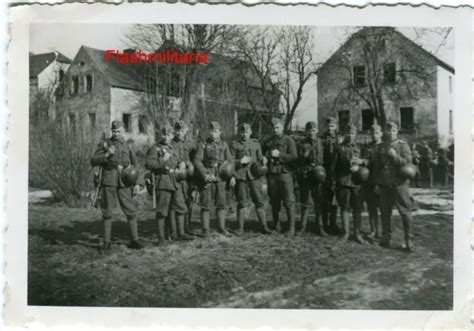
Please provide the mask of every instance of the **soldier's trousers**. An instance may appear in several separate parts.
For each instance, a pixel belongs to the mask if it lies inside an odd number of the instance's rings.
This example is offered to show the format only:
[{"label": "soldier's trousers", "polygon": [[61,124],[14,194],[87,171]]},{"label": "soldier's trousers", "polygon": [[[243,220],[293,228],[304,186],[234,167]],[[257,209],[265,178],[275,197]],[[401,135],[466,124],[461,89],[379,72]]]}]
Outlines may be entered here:
[{"label": "soldier's trousers", "polygon": [[396,207],[402,219],[406,240],[408,237],[410,232],[411,216],[411,201],[409,193],[409,182],[402,183],[404,184],[388,186],[380,185],[380,195],[382,226],[382,240],[389,241],[391,237],[391,219],[393,206]]},{"label": "soldier's trousers", "polygon": [[255,208],[258,209],[263,208],[265,203],[263,191],[263,185],[262,180],[260,178],[252,180],[237,180],[235,188],[235,195],[237,199],[237,209],[245,208],[250,207],[250,200],[255,204]]},{"label": "soldier's trousers", "polygon": [[300,198],[301,207],[305,209],[309,209],[313,204],[316,211],[320,210],[322,202],[322,184],[310,182],[306,177],[303,178],[299,178],[298,181],[299,186]]},{"label": "soldier's trousers", "polygon": [[137,211],[137,205],[136,201],[132,198],[132,187],[121,187],[105,186],[102,188],[101,203],[101,209],[104,219],[110,219],[114,215],[117,210],[118,206],[120,206],[125,215],[129,218],[135,218]]},{"label": "soldier's trousers", "polygon": [[370,220],[378,220],[379,216],[378,214],[381,207],[380,206],[381,201],[380,200],[380,194],[375,193],[375,186],[370,184],[369,184],[362,186],[361,192],[363,201],[365,201],[366,202]]},{"label": "soldier's trousers", "polygon": [[291,208],[295,206],[295,202],[294,185],[292,175],[288,173],[284,173],[280,174],[269,174],[267,178],[268,190],[269,197],[271,206],[274,212],[280,211],[282,201],[285,208]]},{"label": "soldier's trousers", "polygon": [[120,187],[104,186],[102,189],[101,201],[100,205],[103,217],[104,225],[104,241],[108,243],[111,241],[112,223],[112,218],[116,211],[119,205],[127,218],[127,222],[129,223],[130,233],[132,240],[138,240],[138,233],[136,216],[137,212],[137,204],[132,195],[132,187]]},{"label": "soldier's trousers", "polygon": [[156,190],[156,196],[157,204],[156,213],[157,217],[161,217],[163,218],[167,217],[170,211],[174,211],[178,214],[183,214],[187,212],[186,202],[185,201],[184,194],[181,188],[174,191],[168,190]]},{"label": "soldier's trousers", "polygon": [[220,182],[208,183],[202,188],[200,192],[200,205],[202,210],[206,211],[210,210],[213,201],[217,211],[218,210],[225,210],[226,206],[226,182],[222,181],[218,181]]}]

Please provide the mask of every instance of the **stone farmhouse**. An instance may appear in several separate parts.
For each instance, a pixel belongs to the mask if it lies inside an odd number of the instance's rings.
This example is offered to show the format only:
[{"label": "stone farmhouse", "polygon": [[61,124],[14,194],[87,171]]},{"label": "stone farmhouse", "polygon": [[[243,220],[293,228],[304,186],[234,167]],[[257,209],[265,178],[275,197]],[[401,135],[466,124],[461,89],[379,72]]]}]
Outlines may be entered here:
[{"label": "stone farmhouse", "polygon": [[[61,53],[57,51],[38,54],[29,53],[29,84],[30,97],[32,100],[36,97],[38,92],[41,91],[51,97],[51,104],[54,104],[55,98],[55,91],[72,61]],[[54,105],[50,110],[50,116],[55,114],[51,112],[54,108]]]},{"label": "stone farmhouse", "polygon": [[[108,135],[111,121],[123,120],[126,130],[126,138],[132,140],[139,146],[144,148],[155,142],[155,129],[167,122],[173,124],[177,119],[185,117],[182,112],[197,112],[197,123],[192,123],[196,133],[205,133],[210,121],[217,120],[221,122],[224,137],[229,137],[236,133],[238,120],[246,120],[257,112],[265,125],[270,123],[269,118],[278,112],[280,94],[276,87],[268,82],[260,86],[254,75],[248,74],[241,70],[237,71],[239,63],[217,54],[209,54],[208,65],[199,64],[198,80],[186,79],[186,65],[173,64],[171,69],[164,64],[154,67],[147,63],[125,64],[112,61],[106,63],[104,50],[82,46],[74,58],[67,72],[62,89],[58,96],[57,113],[67,120],[71,126],[76,126],[79,121],[89,127],[98,136],[104,133]],[[190,91],[190,95],[185,101],[181,90],[191,81],[198,81]],[[254,131],[258,133],[264,130],[260,121],[254,121]],[[135,52],[131,48],[125,52]],[[162,47],[172,47],[168,44]]]},{"label": "stone farmhouse", "polygon": [[355,124],[361,132],[368,132],[375,119],[379,123],[393,119],[401,125],[401,133],[410,140],[421,139],[436,139],[442,144],[447,144],[453,139],[454,127],[453,117],[454,113],[453,103],[454,81],[455,72],[453,67],[436,57],[394,28],[384,27],[365,27],[353,34],[317,71],[318,111],[318,122],[322,131],[326,116],[333,116],[337,118],[340,131],[349,122]]}]

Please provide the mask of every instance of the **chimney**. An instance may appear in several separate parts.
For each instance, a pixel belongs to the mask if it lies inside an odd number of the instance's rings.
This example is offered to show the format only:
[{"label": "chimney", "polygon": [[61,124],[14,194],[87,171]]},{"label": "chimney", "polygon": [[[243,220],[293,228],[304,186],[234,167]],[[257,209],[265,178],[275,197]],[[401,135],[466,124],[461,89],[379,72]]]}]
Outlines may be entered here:
[{"label": "chimney", "polygon": [[136,49],[130,48],[126,48],[128,49],[124,49],[123,52],[124,53],[136,53]]}]

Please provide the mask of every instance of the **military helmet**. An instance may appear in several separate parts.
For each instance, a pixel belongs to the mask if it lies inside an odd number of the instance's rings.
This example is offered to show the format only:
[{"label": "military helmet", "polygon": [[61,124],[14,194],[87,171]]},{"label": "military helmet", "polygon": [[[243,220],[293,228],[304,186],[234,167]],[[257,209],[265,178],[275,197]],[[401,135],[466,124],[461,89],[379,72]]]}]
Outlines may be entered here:
[{"label": "military helmet", "polygon": [[263,176],[267,174],[268,170],[268,167],[259,162],[255,162],[250,165],[250,172],[251,174],[254,178],[258,178]]},{"label": "military helmet", "polygon": [[410,164],[407,165],[403,166],[402,166],[399,171],[400,174],[403,179],[414,179],[416,175],[417,171],[416,167],[414,165]]},{"label": "military helmet", "polygon": [[309,174],[309,179],[315,181],[319,183],[322,183],[326,181],[327,176],[325,168],[322,166],[315,166],[309,171],[308,176]]},{"label": "military helmet", "polygon": [[220,177],[224,180],[228,180],[234,175],[235,171],[234,165],[233,163],[228,161],[229,160],[225,160],[220,166],[218,170],[219,176]]},{"label": "military helmet", "polygon": [[137,168],[132,165],[130,165],[121,171],[121,179],[125,186],[133,186],[137,183],[139,175]]},{"label": "military helmet", "polygon": [[186,174],[187,178],[192,178],[195,174],[195,170],[194,166],[191,162],[187,162],[186,165]]},{"label": "military helmet", "polygon": [[187,177],[187,173],[185,168],[177,168],[174,173],[175,175],[176,180],[179,182],[185,180]]},{"label": "military helmet", "polygon": [[370,172],[368,168],[366,167],[359,167],[359,169],[353,173],[352,174],[352,179],[353,179],[355,183],[360,184],[367,182],[369,178],[370,174]]}]

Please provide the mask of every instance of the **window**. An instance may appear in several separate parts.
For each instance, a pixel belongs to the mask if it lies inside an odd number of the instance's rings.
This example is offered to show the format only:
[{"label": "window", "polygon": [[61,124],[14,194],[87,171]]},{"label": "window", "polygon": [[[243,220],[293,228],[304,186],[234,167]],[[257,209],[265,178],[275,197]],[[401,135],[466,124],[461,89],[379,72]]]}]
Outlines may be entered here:
[{"label": "window", "polygon": [[131,114],[123,114],[122,117],[122,121],[124,125],[125,131],[127,132],[131,132]]},{"label": "window", "polygon": [[362,112],[362,129],[363,131],[370,130],[372,125],[374,124],[374,114],[372,110],[370,109],[363,109]]},{"label": "window", "polygon": [[70,127],[74,132],[76,129],[76,119],[75,114],[70,113],[68,116],[69,118],[69,123]]},{"label": "window", "polygon": [[88,117],[89,123],[90,128],[95,128],[96,126],[96,114],[94,113],[88,113]]},{"label": "window", "polygon": [[79,77],[77,76],[72,76],[71,85],[71,95],[74,95],[78,93],[79,85]]},{"label": "window", "polygon": [[379,50],[385,50],[387,46],[387,40],[385,38],[381,38],[378,42],[378,46]]},{"label": "window", "polygon": [[452,82],[452,76],[449,76],[449,93],[451,94],[453,89]]},{"label": "window", "polygon": [[454,126],[453,119],[453,111],[451,110],[449,110],[449,134],[453,135],[453,124]]},{"label": "window", "polygon": [[408,130],[410,130],[414,129],[414,109],[411,107],[403,107],[401,108],[400,109],[400,115],[401,129]]},{"label": "window", "polygon": [[350,112],[345,110],[343,111],[339,111],[338,113],[339,117],[338,119],[339,131],[342,132],[350,122]]},{"label": "window", "polygon": [[383,65],[383,77],[384,83],[395,83],[396,81],[396,68],[395,63],[388,63]]},{"label": "window", "polygon": [[146,133],[147,129],[147,117],[144,115],[139,115],[138,128],[139,126],[139,133]]},{"label": "window", "polygon": [[62,81],[62,80],[64,77],[64,71],[61,69],[60,68],[58,75],[58,80],[61,81]]},{"label": "window", "polygon": [[354,66],[353,69],[353,73],[354,85],[357,86],[364,86],[366,82],[366,77],[365,66]]},{"label": "window", "polygon": [[92,75],[86,75],[85,78],[85,92],[87,93],[92,91]]}]

